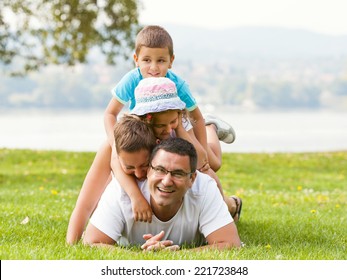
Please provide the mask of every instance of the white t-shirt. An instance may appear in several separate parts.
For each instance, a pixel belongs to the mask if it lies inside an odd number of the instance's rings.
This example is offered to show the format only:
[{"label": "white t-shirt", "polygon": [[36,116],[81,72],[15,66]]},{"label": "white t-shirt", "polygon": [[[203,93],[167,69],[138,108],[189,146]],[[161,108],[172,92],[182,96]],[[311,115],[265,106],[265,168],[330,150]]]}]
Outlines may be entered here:
[{"label": "white t-shirt", "polygon": [[[153,215],[151,223],[134,221],[130,199],[114,178],[107,187],[99,202],[97,207],[90,220],[90,223],[110,237],[120,245],[140,245],[144,244],[143,235],[149,233],[155,235],[163,230],[165,233],[163,240],[172,240],[174,244],[179,245],[185,244],[199,246],[205,243],[205,237],[220,228],[234,221],[233,220],[221,195],[215,181],[209,176],[203,173],[197,172],[198,174],[192,188],[187,191],[182,204],[179,210],[173,218],[167,222],[163,222]],[[147,180],[142,182],[138,182],[139,187],[147,200],[149,201],[150,196]]]}]

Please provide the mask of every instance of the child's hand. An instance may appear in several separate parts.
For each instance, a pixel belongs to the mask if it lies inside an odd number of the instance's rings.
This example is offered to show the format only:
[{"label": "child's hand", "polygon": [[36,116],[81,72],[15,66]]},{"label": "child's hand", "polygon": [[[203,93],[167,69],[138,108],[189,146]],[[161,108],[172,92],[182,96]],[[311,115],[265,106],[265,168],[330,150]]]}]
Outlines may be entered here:
[{"label": "child's hand", "polygon": [[208,173],[208,172],[210,168],[210,166],[208,162],[205,162],[202,167],[198,169],[199,171],[204,173]]},{"label": "child's hand", "polygon": [[152,210],[149,204],[145,198],[143,197],[142,197],[132,201],[132,208],[135,222],[136,221],[148,222],[151,223],[152,219]]}]

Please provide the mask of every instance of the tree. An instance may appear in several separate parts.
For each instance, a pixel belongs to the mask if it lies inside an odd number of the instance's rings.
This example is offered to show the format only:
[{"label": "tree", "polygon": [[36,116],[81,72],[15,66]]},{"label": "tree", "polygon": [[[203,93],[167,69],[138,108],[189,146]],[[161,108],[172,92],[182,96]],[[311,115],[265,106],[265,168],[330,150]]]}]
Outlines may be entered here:
[{"label": "tree", "polygon": [[51,64],[64,65],[72,65],[88,62],[88,55],[94,49],[100,50],[109,64],[116,64],[116,56],[129,56],[129,49],[133,47],[134,38],[139,28],[138,17],[139,1],[135,0],[0,0],[0,60],[12,74],[26,74],[31,71],[37,70],[44,66]]}]

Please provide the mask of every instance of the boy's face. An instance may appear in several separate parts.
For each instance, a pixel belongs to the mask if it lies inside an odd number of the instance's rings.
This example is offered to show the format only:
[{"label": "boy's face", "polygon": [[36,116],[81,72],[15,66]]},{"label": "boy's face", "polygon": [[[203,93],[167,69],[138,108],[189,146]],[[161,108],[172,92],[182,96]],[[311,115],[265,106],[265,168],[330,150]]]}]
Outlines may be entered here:
[{"label": "boy's face", "polygon": [[138,55],[134,54],[134,60],[137,67],[139,67],[141,74],[143,78],[154,77],[165,77],[167,72],[172,66],[173,61],[175,56],[170,56],[168,48],[149,48],[142,46]]},{"label": "boy's face", "polygon": [[155,135],[158,139],[163,140],[170,138],[171,134],[171,131],[177,128],[179,119],[179,115],[177,110],[170,110],[165,112],[157,113],[153,114],[153,117],[152,128]]},{"label": "boy's face", "polygon": [[132,152],[132,153],[124,151],[120,151],[118,154],[119,161],[122,168],[126,174],[135,176],[138,180],[145,180],[147,176],[147,170],[149,166],[149,160],[150,152],[147,150],[143,149],[141,150],[136,152]]}]

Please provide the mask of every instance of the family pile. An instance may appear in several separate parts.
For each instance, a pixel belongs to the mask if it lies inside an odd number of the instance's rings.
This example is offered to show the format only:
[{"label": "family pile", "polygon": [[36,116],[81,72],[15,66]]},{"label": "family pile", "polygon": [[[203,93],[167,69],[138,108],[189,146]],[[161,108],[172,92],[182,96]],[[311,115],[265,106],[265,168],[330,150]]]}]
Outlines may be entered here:
[{"label": "family pile", "polygon": [[[67,243],[74,244],[80,240],[87,245],[114,246],[138,245],[144,250],[178,250],[183,246],[201,248],[215,248],[222,249],[242,246],[235,223],[240,219],[242,201],[238,196],[226,196],[216,172],[220,169],[222,162],[222,152],[220,142],[231,143],[235,141],[235,132],[230,125],[212,114],[202,114],[186,82],[171,70],[174,59],[173,42],[168,32],[160,26],[145,26],[136,37],[134,60],[136,68],[126,74],[112,91],[112,98],[105,111],[104,119],[107,138],[98,151],[85,179],[70,219],[67,234]],[[129,112],[120,114],[122,109],[129,102]]]}]

